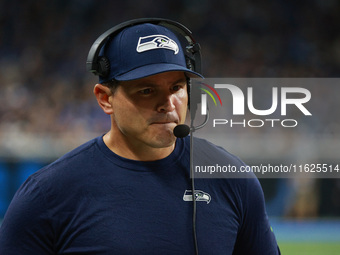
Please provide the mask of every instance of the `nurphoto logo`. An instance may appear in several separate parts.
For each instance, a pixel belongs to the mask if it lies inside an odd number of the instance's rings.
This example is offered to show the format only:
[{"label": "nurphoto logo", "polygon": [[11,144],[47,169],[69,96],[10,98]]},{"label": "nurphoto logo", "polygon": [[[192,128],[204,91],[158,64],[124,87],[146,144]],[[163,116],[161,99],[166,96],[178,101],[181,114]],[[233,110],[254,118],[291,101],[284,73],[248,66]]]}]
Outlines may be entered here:
[{"label": "nurphoto logo", "polygon": [[[212,121],[213,128],[219,125],[228,125],[231,127],[239,126],[257,128],[267,126],[274,127],[277,125],[284,127],[296,127],[299,121],[295,118],[290,118],[287,113],[287,107],[295,108],[301,116],[312,116],[312,114],[306,105],[312,98],[311,92],[306,88],[295,86],[280,87],[276,86],[253,86],[241,87],[237,85],[228,83],[221,83],[219,79],[217,82],[200,82],[200,89],[202,93],[200,95],[200,114],[203,116],[207,115],[213,108],[208,106],[208,95],[214,104],[220,108],[212,110],[215,112],[223,112],[227,108],[232,110],[232,116],[239,119],[227,118],[221,115],[221,118],[214,118]],[[257,96],[257,101],[261,101],[271,102],[270,106],[261,109],[255,106],[255,93],[257,89],[264,90],[268,93],[262,97]],[[222,98],[225,94],[233,99],[224,102]],[[239,117],[251,115],[257,117],[249,119],[245,118],[241,119]],[[274,114],[275,118],[270,117]]]}]

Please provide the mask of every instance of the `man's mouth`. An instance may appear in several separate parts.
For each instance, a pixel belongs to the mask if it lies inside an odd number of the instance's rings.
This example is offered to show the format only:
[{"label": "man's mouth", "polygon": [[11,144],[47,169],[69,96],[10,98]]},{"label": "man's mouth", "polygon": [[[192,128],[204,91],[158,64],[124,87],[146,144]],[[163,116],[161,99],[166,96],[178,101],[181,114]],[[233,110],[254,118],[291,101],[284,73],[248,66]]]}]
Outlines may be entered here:
[{"label": "man's mouth", "polygon": [[177,125],[178,122],[176,121],[159,121],[155,122],[152,122],[152,124],[172,124],[172,123]]},{"label": "man's mouth", "polygon": [[150,125],[162,127],[173,128],[179,124],[175,122],[171,122],[167,121],[168,122],[154,122]]},{"label": "man's mouth", "polygon": [[174,116],[169,114],[170,115],[162,116],[155,116],[149,120],[150,125],[163,125],[167,126],[169,125],[173,126],[174,125],[178,125],[179,123],[179,118],[176,117],[178,116]]}]

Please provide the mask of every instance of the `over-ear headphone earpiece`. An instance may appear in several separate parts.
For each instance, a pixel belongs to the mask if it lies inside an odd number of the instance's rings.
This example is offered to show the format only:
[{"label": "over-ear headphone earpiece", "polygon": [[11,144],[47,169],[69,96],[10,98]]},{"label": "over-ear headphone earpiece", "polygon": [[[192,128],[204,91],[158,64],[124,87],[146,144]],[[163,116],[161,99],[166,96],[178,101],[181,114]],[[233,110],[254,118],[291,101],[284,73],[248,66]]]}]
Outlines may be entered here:
[{"label": "over-ear headphone earpiece", "polygon": [[98,62],[97,65],[96,72],[95,74],[103,77],[107,77],[109,75],[110,71],[110,62],[108,58],[104,56],[99,56],[97,62]]}]

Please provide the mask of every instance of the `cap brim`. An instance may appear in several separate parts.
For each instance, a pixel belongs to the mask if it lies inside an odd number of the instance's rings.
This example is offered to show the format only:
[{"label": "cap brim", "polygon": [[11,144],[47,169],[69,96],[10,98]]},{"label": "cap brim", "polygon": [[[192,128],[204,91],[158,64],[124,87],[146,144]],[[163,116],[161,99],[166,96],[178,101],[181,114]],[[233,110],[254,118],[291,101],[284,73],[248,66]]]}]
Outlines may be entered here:
[{"label": "cap brim", "polygon": [[147,77],[153,75],[165,72],[174,71],[182,71],[186,73],[190,78],[203,78],[203,76],[202,75],[187,68],[179,65],[166,63],[156,63],[158,64],[153,64],[140,67],[123,74],[114,77],[115,80],[122,81],[126,81],[139,79]]}]

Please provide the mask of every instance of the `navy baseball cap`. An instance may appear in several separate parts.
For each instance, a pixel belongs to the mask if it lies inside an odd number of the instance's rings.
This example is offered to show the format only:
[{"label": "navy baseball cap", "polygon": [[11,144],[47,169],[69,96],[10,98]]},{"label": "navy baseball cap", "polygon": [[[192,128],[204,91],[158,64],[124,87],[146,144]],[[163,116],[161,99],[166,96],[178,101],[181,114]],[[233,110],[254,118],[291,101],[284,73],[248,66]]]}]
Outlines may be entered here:
[{"label": "navy baseball cap", "polygon": [[165,27],[148,23],[137,25],[126,28],[120,32],[111,40],[106,43],[101,50],[98,56],[105,56],[110,62],[110,71],[107,77],[99,76],[99,82],[103,83],[114,79],[120,81],[125,81],[138,79],[168,71],[183,71],[190,77],[203,77],[200,74],[187,68],[184,53],[180,41],[174,33]]}]

